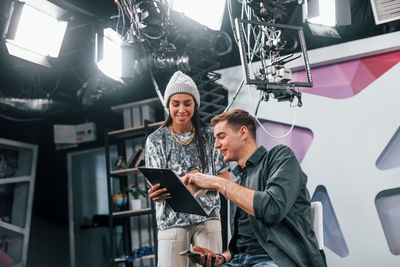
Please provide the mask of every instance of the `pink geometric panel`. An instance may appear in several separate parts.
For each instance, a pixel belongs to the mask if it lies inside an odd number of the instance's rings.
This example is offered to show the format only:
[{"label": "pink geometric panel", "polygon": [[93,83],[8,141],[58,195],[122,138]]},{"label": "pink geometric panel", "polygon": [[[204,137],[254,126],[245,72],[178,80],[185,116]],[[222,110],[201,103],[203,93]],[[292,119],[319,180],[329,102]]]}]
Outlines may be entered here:
[{"label": "pink geometric panel", "polygon": [[[313,68],[311,71],[314,85],[313,88],[299,88],[300,91],[338,99],[348,98],[357,94],[395,65],[400,61],[400,51],[396,51],[388,53],[340,63],[323,67]],[[298,81],[306,81],[306,73],[303,71],[293,73],[293,80]]]},{"label": "pink geometric panel", "polygon": [[388,53],[372,57],[370,57],[362,59],[363,64],[369,69],[371,73],[373,73],[376,78],[380,77],[380,76],[393,66],[398,62],[400,61],[400,51],[396,51],[394,52]]},{"label": "pink geometric panel", "polygon": [[377,77],[373,75],[367,67],[363,64],[362,60],[358,60],[359,63],[352,80],[349,82],[351,82],[350,86],[353,92],[353,95],[355,95],[361,91],[365,88],[371,83],[376,80]]},{"label": "pink geometric panel", "polygon": [[361,62],[358,60],[352,60],[354,61],[343,62],[342,64],[338,64],[338,65],[342,70],[344,74],[347,77],[347,81],[350,82],[352,81],[355,74]]}]

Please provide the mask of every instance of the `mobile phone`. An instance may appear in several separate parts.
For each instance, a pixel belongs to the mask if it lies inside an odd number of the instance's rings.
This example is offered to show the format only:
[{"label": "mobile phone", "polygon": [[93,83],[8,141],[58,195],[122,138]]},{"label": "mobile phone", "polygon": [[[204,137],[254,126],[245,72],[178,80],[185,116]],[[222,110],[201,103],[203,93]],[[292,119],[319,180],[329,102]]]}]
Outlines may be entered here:
[{"label": "mobile phone", "polygon": [[[201,253],[199,252],[188,250],[184,250],[186,251],[183,251],[179,253],[181,256],[185,256],[192,257],[196,259],[200,260],[200,257]],[[213,255],[212,257],[212,261],[214,261],[216,259],[216,255]],[[206,253],[204,255],[207,259],[208,254]]]}]

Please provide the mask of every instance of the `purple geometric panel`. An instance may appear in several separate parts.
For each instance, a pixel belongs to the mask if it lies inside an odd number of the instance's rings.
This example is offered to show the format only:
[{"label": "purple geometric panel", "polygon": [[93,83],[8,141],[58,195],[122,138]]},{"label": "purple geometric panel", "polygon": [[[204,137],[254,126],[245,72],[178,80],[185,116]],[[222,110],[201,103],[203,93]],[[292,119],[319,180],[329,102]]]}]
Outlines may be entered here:
[{"label": "purple geometric panel", "polygon": [[323,225],[324,241],[324,245],[339,256],[343,258],[349,256],[349,251],[337,218],[328,194],[326,187],[322,185],[318,185],[312,197],[311,201],[321,201],[323,208]]},{"label": "purple geometric panel", "polygon": [[[292,131],[288,136],[281,138],[277,139],[272,137],[266,133],[264,131],[260,126],[257,126],[256,135],[258,146],[262,145],[269,150],[270,149],[279,144],[284,144],[291,148],[294,152],[300,164],[301,163],[313,139],[313,134],[311,130],[303,127],[295,126]],[[288,132],[291,126],[286,124],[281,123],[267,120],[260,119],[260,121],[266,130],[275,136],[279,136],[283,135]]]},{"label": "purple geometric panel", "polygon": [[386,170],[400,167],[400,127],[399,127],[382,152],[378,158],[376,162],[376,165],[378,169],[382,170]]},{"label": "purple geometric panel", "polygon": [[390,251],[395,255],[400,255],[400,188],[394,188],[379,192],[375,199],[375,203],[376,207],[384,232]]}]

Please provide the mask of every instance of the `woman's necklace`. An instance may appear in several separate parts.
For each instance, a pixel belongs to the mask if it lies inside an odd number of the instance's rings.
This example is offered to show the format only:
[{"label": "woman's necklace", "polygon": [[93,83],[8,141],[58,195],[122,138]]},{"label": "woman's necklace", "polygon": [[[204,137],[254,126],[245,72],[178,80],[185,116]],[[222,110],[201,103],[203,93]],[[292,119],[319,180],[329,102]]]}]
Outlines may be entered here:
[{"label": "woman's necklace", "polygon": [[169,128],[172,134],[172,135],[177,142],[182,145],[185,146],[189,145],[193,140],[195,135],[195,129],[193,126],[191,130],[191,135],[190,139],[184,142],[179,139],[174,130],[172,127],[172,125],[170,125]]}]

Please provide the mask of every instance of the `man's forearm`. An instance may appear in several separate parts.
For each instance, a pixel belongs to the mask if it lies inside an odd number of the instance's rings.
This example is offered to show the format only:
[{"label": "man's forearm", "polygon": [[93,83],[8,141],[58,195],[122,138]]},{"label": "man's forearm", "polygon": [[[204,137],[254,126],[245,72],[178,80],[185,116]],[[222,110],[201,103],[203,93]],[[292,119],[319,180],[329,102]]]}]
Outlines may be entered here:
[{"label": "man's forearm", "polygon": [[251,189],[245,187],[228,180],[221,178],[215,180],[215,188],[228,199],[232,201],[243,210],[250,215],[254,216],[253,201],[255,190]]}]

